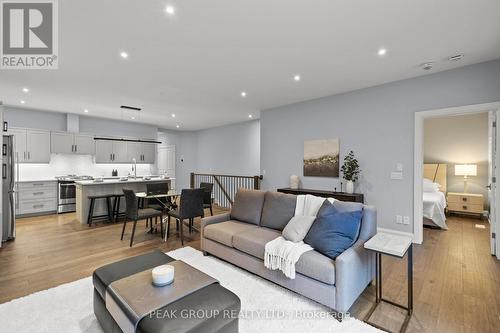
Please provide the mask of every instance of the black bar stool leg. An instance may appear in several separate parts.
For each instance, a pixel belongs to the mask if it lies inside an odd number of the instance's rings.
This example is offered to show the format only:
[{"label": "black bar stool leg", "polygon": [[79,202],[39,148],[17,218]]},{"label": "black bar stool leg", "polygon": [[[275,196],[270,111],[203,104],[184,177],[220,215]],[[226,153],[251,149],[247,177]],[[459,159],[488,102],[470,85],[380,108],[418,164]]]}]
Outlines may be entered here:
[{"label": "black bar stool leg", "polygon": [[90,205],[88,217],[87,222],[88,226],[91,227],[93,214],[95,198],[91,198],[90,201]]},{"label": "black bar stool leg", "polygon": [[107,213],[109,222],[112,222],[113,220],[112,216],[111,201],[109,195],[107,198],[106,196]]}]

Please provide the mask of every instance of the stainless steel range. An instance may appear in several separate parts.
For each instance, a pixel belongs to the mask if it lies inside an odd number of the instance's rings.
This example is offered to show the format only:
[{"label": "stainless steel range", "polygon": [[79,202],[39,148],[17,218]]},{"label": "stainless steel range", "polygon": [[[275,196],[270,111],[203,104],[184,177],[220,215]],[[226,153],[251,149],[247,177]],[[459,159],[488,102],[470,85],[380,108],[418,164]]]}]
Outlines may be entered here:
[{"label": "stainless steel range", "polygon": [[76,212],[76,188],[75,181],[82,180],[92,180],[94,177],[88,176],[66,175],[68,176],[62,176],[56,177],[58,184],[58,213]]}]

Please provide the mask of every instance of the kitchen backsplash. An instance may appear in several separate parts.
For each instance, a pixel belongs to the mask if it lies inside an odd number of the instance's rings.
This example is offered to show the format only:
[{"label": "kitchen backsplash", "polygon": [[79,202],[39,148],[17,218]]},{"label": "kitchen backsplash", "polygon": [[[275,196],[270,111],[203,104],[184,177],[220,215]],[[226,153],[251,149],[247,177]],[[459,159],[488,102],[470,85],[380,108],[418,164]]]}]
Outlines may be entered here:
[{"label": "kitchen backsplash", "polygon": [[[118,176],[125,176],[132,172],[131,164],[94,164],[94,156],[84,155],[74,155],[52,154],[50,164],[19,164],[19,180],[41,180],[52,179],[57,176],[72,174],[96,176],[111,176],[113,168],[118,170]],[[137,164],[137,175],[148,175],[156,173],[156,167],[152,164]]]}]

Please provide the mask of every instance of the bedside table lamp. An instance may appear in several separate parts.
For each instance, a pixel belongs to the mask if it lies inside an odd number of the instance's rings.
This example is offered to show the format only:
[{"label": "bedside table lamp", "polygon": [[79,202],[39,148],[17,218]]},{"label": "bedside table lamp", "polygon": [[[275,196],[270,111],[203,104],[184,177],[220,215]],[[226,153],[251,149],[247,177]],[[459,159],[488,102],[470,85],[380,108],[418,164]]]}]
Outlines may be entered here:
[{"label": "bedside table lamp", "polygon": [[467,182],[468,176],[477,176],[477,165],[475,164],[458,164],[456,165],[455,166],[455,175],[458,176],[463,176],[464,178],[464,193],[467,193]]}]

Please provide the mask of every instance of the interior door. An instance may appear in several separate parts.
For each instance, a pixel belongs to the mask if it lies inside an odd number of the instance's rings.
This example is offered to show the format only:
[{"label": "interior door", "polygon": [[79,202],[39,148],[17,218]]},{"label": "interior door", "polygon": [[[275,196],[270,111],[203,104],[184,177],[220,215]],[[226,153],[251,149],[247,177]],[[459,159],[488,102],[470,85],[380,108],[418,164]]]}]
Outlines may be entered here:
[{"label": "interior door", "polygon": [[26,143],[27,151],[27,162],[32,163],[50,163],[50,132],[46,131],[32,130],[27,130],[27,138],[26,136],[27,144]]},{"label": "interior door", "polygon": [[498,111],[491,111],[489,115],[488,157],[489,162],[488,165],[488,175],[489,183],[487,187],[488,188],[489,208],[489,212],[488,216],[490,227],[490,244],[491,254],[494,255],[499,256],[496,238],[498,208],[496,200],[496,177],[498,160],[497,151],[499,137],[497,134],[497,119],[500,119],[498,115]]},{"label": "interior door", "polygon": [[75,153],[85,155],[94,155],[95,153],[95,143],[94,136],[90,135],[80,134],[74,134]]},{"label": "interior door", "polygon": [[[175,145],[169,146],[163,146],[159,148],[158,157],[158,170],[160,174],[164,174],[171,178],[175,178],[175,173],[176,175],[175,168],[176,161],[175,150]],[[175,180],[171,180],[171,188],[175,190]]]}]

